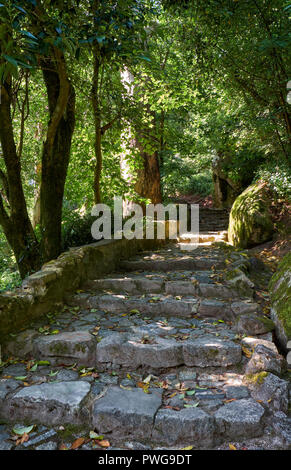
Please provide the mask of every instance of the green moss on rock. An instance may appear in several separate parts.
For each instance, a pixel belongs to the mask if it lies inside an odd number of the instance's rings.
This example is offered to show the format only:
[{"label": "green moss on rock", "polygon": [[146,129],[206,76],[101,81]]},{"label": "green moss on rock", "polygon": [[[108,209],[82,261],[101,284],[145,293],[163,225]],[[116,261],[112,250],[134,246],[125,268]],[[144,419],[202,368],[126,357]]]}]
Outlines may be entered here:
[{"label": "green moss on rock", "polygon": [[268,375],[269,373],[265,371],[260,372],[255,374],[247,374],[245,377],[246,381],[250,383],[255,384],[261,385],[264,381]]},{"label": "green moss on rock", "polygon": [[243,193],[238,196],[233,205],[230,214],[228,237],[229,241],[233,246],[243,248],[248,248],[264,242],[270,240],[273,234],[274,228],[268,209],[270,202],[265,183],[255,183],[247,188]]}]

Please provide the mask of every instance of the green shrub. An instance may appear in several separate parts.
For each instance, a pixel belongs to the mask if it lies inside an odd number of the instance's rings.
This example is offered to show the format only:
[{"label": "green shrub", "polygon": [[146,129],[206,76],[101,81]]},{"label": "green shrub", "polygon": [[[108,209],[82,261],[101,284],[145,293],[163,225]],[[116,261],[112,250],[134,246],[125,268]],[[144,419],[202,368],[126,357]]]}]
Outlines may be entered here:
[{"label": "green shrub", "polygon": [[291,200],[291,172],[290,168],[285,164],[280,164],[280,166],[275,164],[269,164],[259,169],[256,176],[256,179],[260,179],[267,182],[270,189],[280,198]]}]

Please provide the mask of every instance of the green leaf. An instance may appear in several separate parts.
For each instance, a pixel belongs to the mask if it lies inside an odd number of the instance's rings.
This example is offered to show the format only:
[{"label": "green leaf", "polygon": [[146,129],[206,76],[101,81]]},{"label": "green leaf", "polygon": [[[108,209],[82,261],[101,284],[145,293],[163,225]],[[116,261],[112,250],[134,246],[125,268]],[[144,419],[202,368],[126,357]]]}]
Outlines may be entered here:
[{"label": "green leaf", "polygon": [[95,432],[94,431],[90,431],[89,437],[91,438],[89,439],[103,440],[104,438],[104,436],[103,435],[99,435]]},{"label": "green leaf", "polygon": [[27,37],[31,39],[33,39],[37,41],[38,40],[36,36],[35,36],[29,32],[24,30],[22,30],[21,33]]},{"label": "green leaf", "polygon": [[42,360],[40,361],[38,361],[38,365],[42,366],[46,365],[50,365],[50,361]]},{"label": "green leaf", "polygon": [[194,390],[189,390],[191,391],[186,391],[186,395],[191,396],[195,394],[197,392]]},{"label": "green leaf", "polygon": [[18,426],[20,427],[15,426],[12,431],[16,434],[21,436],[26,433],[27,434],[29,434],[32,430],[34,427],[34,425],[30,425],[32,426],[24,427]]},{"label": "green leaf", "polygon": [[4,54],[3,53],[3,57],[10,63],[15,67],[17,68],[18,64],[16,60],[12,57],[8,55]]}]

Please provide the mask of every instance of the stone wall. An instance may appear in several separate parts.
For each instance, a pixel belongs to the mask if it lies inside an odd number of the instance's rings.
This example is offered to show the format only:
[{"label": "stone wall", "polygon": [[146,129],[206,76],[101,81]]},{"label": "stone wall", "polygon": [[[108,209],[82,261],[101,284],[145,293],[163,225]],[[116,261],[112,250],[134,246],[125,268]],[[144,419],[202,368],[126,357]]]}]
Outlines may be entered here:
[{"label": "stone wall", "polygon": [[[120,240],[106,240],[75,248],[61,254],[58,258],[43,265],[42,269],[28,277],[24,280],[20,288],[0,294],[0,342],[3,343],[9,340],[9,334],[29,326],[32,321],[54,309],[60,308],[63,304],[65,298],[70,292],[74,293],[78,289],[88,280],[97,278],[116,269],[121,259],[125,259],[144,249],[153,249],[163,244],[166,240],[131,240],[124,239]],[[173,232],[174,225],[166,221],[165,226],[167,239]]]},{"label": "stone wall", "polygon": [[276,327],[276,334],[281,346],[285,350],[287,350],[287,344],[290,339],[291,341],[291,252],[284,257],[279,265],[277,270],[271,279],[269,287],[271,300],[272,304],[271,315]]}]

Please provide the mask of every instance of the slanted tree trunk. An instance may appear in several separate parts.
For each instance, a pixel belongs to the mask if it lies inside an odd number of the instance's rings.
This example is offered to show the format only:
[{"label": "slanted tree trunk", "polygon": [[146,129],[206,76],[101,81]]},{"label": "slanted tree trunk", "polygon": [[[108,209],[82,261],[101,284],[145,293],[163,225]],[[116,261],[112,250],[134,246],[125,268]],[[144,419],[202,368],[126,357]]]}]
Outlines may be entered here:
[{"label": "slanted tree trunk", "polygon": [[65,182],[70,155],[71,142],[75,124],[75,93],[74,88],[68,78],[65,59],[62,53],[55,48],[52,57],[41,61],[41,66],[47,91],[50,118],[49,120],[46,140],[43,147],[40,198],[42,240],[41,244],[43,260],[47,261],[57,257],[61,251],[61,232],[62,208]]},{"label": "slanted tree trunk", "polygon": [[40,261],[39,246],[34,233],[28,214],[21,178],[21,164],[20,157],[17,151],[13,133],[13,126],[11,114],[12,95],[11,82],[11,78],[9,75],[1,87],[0,112],[0,139],[5,167],[5,171],[1,171],[0,212],[0,222],[7,240],[14,253],[20,274],[22,278],[33,271],[39,269],[40,265]]}]

